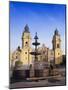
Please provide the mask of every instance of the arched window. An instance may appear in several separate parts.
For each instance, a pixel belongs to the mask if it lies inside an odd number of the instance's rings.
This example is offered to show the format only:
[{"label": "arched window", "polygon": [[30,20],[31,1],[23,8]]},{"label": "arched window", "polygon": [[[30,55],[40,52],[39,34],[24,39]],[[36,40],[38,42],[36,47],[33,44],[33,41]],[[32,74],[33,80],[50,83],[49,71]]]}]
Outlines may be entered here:
[{"label": "arched window", "polygon": [[29,45],[28,44],[27,40],[25,43],[25,46]]},{"label": "arched window", "polygon": [[27,52],[24,53],[27,54]]},{"label": "arched window", "polygon": [[25,43],[28,44],[28,42]]},{"label": "arched window", "polygon": [[60,48],[60,46],[61,45],[57,44],[57,48]]},{"label": "arched window", "polygon": [[57,54],[60,55],[60,53]]}]

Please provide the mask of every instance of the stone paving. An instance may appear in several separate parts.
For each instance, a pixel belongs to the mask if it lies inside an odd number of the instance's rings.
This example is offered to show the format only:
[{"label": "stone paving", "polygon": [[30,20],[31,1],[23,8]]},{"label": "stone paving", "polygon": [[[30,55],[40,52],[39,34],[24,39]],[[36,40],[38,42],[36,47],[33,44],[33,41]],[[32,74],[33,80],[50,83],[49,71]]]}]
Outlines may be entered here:
[{"label": "stone paving", "polygon": [[60,86],[65,85],[65,78],[61,77],[60,79],[54,79],[52,78],[44,80],[37,81],[27,82],[29,81],[21,82],[17,82],[10,85],[10,88],[26,88],[30,87],[28,88],[33,87],[38,87],[45,86],[43,87],[50,86]]},{"label": "stone paving", "polygon": [[52,76],[44,77],[44,78],[40,80],[40,79],[35,81],[33,80],[34,81],[27,80],[19,82],[15,82],[10,84],[10,88],[25,88],[38,87],[42,87],[55,86],[61,86],[66,85],[66,80],[65,73],[65,69],[63,68],[62,70],[62,68],[58,70],[61,74],[56,76]]}]

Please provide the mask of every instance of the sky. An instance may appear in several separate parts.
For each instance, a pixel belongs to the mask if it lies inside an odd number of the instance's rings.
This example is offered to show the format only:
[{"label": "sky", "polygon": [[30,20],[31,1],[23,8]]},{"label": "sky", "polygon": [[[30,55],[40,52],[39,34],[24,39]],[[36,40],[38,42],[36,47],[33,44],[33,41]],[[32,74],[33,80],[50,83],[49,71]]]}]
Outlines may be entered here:
[{"label": "sky", "polygon": [[66,6],[63,4],[49,4],[37,3],[33,3],[19,2],[15,2],[11,1],[10,4],[10,13],[9,17],[10,21],[10,51],[13,52],[19,45],[21,48],[22,44],[22,34],[24,30],[25,25],[28,24],[30,33],[32,38],[32,43],[36,32],[37,32],[39,38],[38,42],[40,42],[40,46],[44,43],[47,48],[48,46],[51,50],[52,46],[52,40],[54,33],[55,29],[57,28],[59,32],[59,33],[61,36],[61,47],[63,51],[64,54],[65,52],[65,32],[66,34],[65,25],[65,10]]}]

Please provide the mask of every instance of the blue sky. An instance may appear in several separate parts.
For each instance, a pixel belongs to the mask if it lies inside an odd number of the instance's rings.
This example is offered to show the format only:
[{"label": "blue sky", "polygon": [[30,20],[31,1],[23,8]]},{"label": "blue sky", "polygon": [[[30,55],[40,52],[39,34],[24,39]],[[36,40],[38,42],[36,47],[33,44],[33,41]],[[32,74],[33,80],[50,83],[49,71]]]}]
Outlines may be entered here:
[{"label": "blue sky", "polygon": [[40,44],[41,43],[40,47],[44,42],[45,46],[46,46],[50,48],[52,48],[52,39],[55,29],[57,28],[61,36],[62,44],[61,42],[61,47],[64,53],[65,51],[65,7],[67,6],[63,5],[53,4],[49,4],[33,3],[17,2],[10,2],[10,50],[13,51],[19,46],[21,46],[22,42],[21,37],[22,37],[22,33],[26,24],[28,24],[32,38],[34,37],[36,31],[38,34]]}]

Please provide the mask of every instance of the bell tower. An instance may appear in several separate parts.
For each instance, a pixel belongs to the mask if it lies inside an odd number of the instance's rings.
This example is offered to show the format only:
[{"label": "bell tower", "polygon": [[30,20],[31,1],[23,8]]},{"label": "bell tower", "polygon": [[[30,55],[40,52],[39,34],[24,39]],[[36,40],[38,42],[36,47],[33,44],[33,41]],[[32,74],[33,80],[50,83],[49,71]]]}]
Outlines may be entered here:
[{"label": "bell tower", "polygon": [[23,63],[23,65],[30,65],[32,62],[32,56],[30,54],[31,50],[32,52],[31,45],[31,35],[30,34],[28,25],[26,24],[24,28],[24,30],[22,36],[22,45],[21,56],[21,60]]},{"label": "bell tower", "polygon": [[54,63],[56,64],[60,64],[62,61],[62,55],[61,44],[61,40],[60,35],[57,29],[56,29],[54,33],[53,40],[52,39],[52,44],[53,48],[52,46],[54,53]]},{"label": "bell tower", "polygon": [[25,28],[24,26],[24,31],[22,35],[22,48],[25,47],[30,47],[31,43],[31,38],[28,25],[26,24]]}]

